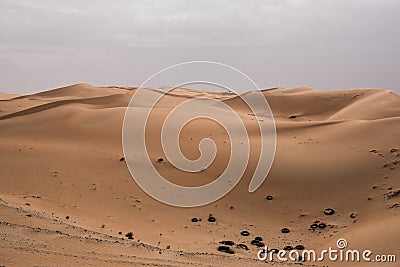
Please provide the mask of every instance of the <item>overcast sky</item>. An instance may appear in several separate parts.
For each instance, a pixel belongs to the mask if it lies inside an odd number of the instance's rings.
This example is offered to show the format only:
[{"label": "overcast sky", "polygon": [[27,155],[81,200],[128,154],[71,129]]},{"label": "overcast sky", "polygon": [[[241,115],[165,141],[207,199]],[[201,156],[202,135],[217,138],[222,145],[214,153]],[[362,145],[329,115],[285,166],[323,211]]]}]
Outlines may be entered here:
[{"label": "overcast sky", "polygon": [[171,0],[167,1],[106,0],[23,0],[0,0],[0,91],[16,93],[35,92],[81,82],[97,85],[139,85],[152,74],[170,65],[193,60],[210,60],[227,64],[239,69],[248,75],[262,88],[281,86],[286,87],[308,86],[320,89],[333,89],[363,87],[375,87],[391,89],[400,92],[400,29],[400,0],[266,0],[220,1],[216,0],[192,1]]}]

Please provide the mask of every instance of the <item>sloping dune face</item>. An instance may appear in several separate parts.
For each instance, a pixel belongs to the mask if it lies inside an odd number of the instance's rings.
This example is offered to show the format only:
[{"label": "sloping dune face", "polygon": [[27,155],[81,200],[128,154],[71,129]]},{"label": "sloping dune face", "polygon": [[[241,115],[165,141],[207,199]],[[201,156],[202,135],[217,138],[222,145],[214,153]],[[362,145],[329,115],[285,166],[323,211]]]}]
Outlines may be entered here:
[{"label": "sloping dune face", "polygon": [[[258,248],[250,243],[258,235],[270,249],[301,245],[318,252],[329,247],[336,248],[338,238],[346,238],[349,248],[362,250],[369,249],[375,254],[399,254],[400,171],[400,96],[390,91],[378,89],[360,89],[329,91],[321,91],[305,88],[263,90],[263,94],[269,102],[276,123],[277,143],[275,158],[270,173],[260,188],[253,193],[247,191],[259,150],[252,148],[248,168],[238,185],[222,199],[208,205],[196,208],[179,208],[163,204],[144,193],[131,177],[123,157],[121,136],[125,110],[136,88],[96,87],[85,83],[36,94],[23,96],[0,95],[0,215],[0,265],[26,266],[30,265],[139,266],[145,265],[186,266],[190,265],[237,266],[260,265],[257,256]],[[155,168],[176,184],[191,186],[206,184],[219,176],[229,159],[229,138],[222,127],[214,122],[198,120],[184,127],[179,138],[182,153],[191,160],[199,157],[198,143],[204,138],[213,138],[218,151],[215,162],[207,170],[190,175],[177,170],[165,160],[161,163],[156,162],[159,157],[165,158],[160,143],[160,125],[170,109],[188,98],[205,97],[217,99],[236,109],[249,130],[250,144],[257,146],[257,131],[254,125],[254,118],[233,94],[176,89],[165,96],[151,113],[145,135],[153,141],[148,146]],[[362,263],[325,262],[301,262],[306,266],[362,266]],[[229,254],[216,250],[225,239],[236,244],[229,247],[236,253]],[[275,258],[274,265],[287,266],[295,263],[281,262]],[[126,232],[133,232],[133,240],[125,237]],[[211,213],[216,222],[207,221]],[[250,232],[248,236],[240,235],[243,230]],[[282,228],[288,228],[290,233],[282,233]],[[396,266],[395,262],[383,266]]]}]

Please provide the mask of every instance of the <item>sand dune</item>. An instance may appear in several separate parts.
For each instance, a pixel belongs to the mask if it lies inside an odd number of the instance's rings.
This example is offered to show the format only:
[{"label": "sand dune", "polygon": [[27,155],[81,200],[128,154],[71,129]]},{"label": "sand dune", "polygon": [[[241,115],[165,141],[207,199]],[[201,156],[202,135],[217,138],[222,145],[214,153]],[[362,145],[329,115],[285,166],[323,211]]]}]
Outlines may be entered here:
[{"label": "sand dune", "polygon": [[[249,194],[247,190],[255,164],[257,149],[251,151],[251,161],[241,181],[230,193],[216,202],[203,207],[184,209],[161,204],[143,192],[133,180],[122,157],[121,129],[126,107],[136,89],[127,87],[96,87],[85,83],[30,95],[16,96],[0,93],[0,181],[0,266],[61,265],[106,266],[189,266],[243,266],[261,265],[257,258],[257,248],[249,243],[256,236],[261,236],[269,248],[302,245],[308,249],[320,250],[335,245],[338,238],[345,238],[352,249],[370,249],[376,254],[396,254],[400,262],[399,220],[400,202],[400,95],[381,89],[359,89],[328,91],[320,91],[309,88],[263,90],[272,110],[277,127],[277,148],[274,163],[266,180],[256,192]],[[184,155],[193,159],[199,156],[197,145],[200,140],[211,135],[221,153],[207,171],[191,175],[176,170],[167,162],[156,167],[159,172],[165,174],[176,183],[186,185],[205,184],[215,179],[227,163],[229,139],[218,124],[200,120],[183,129],[180,141]],[[233,94],[177,89],[165,96],[152,113],[150,120],[155,125],[159,124],[171,108],[184,100],[202,96],[216,98],[237,109],[245,123],[250,129],[250,141],[255,143],[254,119]],[[158,139],[160,128],[155,126],[148,133],[155,141],[149,146],[151,159],[157,159],[162,153]],[[246,244],[249,250],[232,246],[235,254],[220,253],[217,248],[224,239]],[[363,263],[302,262],[304,266],[363,266]],[[310,230],[310,225],[316,221],[327,224],[325,229]],[[297,264],[274,261],[275,266],[289,266]],[[333,208],[335,212],[332,216],[323,213],[325,208]],[[129,240],[123,235],[132,231],[135,239]],[[206,221],[210,213],[217,219],[213,223]],[[291,233],[280,233],[283,227],[289,228]],[[249,231],[251,236],[241,236],[243,230]],[[200,222],[191,222],[192,217],[201,218]],[[267,195],[273,196],[273,200],[265,200]],[[382,266],[397,266],[393,262]]]}]

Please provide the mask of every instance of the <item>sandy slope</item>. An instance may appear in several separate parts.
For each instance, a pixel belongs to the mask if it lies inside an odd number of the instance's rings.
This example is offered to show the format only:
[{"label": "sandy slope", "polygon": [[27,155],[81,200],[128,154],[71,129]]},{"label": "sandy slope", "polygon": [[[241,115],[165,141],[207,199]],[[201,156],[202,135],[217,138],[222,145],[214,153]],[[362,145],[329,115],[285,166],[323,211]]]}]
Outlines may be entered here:
[{"label": "sandy slope", "polygon": [[[121,129],[125,108],[134,92],[134,88],[96,87],[86,84],[79,84],[33,95],[8,97],[5,93],[0,95],[0,200],[0,266],[54,265],[119,266],[158,265],[162,266],[213,265],[251,266],[260,264],[256,259],[257,249],[249,243],[256,236],[262,236],[270,248],[301,244],[310,249],[320,250],[335,245],[337,238],[346,238],[351,249],[369,249],[378,254],[396,254],[400,262],[399,220],[400,194],[400,137],[400,96],[390,91],[377,89],[359,89],[332,91],[319,91],[307,88],[265,90],[264,94],[270,103],[277,125],[277,144],[276,157],[267,180],[255,193],[249,194],[247,189],[257,157],[257,149],[252,150],[250,165],[239,185],[225,197],[214,203],[203,207],[186,209],[167,206],[156,201],[145,194],[130,177],[126,164],[122,160]],[[155,167],[172,181],[185,185],[197,185],[211,182],[223,169],[229,156],[227,136],[217,124],[201,120],[184,127],[180,141],[183,152],[189,159],[198,157],[197,145],[200,140],[211,135],[221,153],[209,170],[191,176],[173,169],[169,162]],[[254,119],[233,95],[177,89],[163,99],[152,114],[150,121],[154,126],[149,134],[154,141],[149,147],[153,160],[162,155],[158,139],[160,123],[170,107],[189,98],[203,96],[218,98],[238,110],[249,129],[254,126]],[[218,252],[216,248],[221,240],[231,240],[249,245],[249,251],[234,247],[235,255]],[[326,229],[310,231],[309,227],[316,219],[329,225]],[[336,212],[331,216],[323,215],[323,209],[333,207]],[[336,265],[329,262],[305,262],[304,265]],[[251,144],[257,144],[256,131],[250,131]],[[119,233],[134,232],[134,240],[129,240]],[[218,219],[215,223],[206,222],[210,212]],[[283,226],[292,229],[288,235],[280,233]],[[249,230],[251,234],[248,238],[240,235],[241,230]],[[201,222],[191,223],[191,217],[203,218]],[[274,262],[278,266],[288,266],[292,264]],[[271,202],[265,199],[265,195],[273,195]],[[335,263],[339,266],[364,265]],[[397,266],[386,262],[383,266]]]}]

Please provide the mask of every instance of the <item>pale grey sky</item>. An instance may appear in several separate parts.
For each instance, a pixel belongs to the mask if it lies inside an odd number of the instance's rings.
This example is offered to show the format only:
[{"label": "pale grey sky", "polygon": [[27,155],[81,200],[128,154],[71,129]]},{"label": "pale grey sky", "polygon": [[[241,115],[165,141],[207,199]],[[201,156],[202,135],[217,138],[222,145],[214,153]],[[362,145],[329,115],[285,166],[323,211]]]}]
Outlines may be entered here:
[{"label": "pale grey sky", "polygon": [[320,89],[333,89],[363,87],[374,87],[385,88],[400,92],[399,64],[400,60],[400,1],[396,0],[224,0],[206,0],[194,1],[172,0],[167,1],[157,0],[142,1],[132,0],[20,0],[0,0],[0,91],[16,93],[34,92],[86,81],[95,85],[139,85],[152,74],[170,65],[193,60],[207,60],[221,62],[239,69],[248,75],[262,88],[281,86],[285,87],[308,86]]}]

